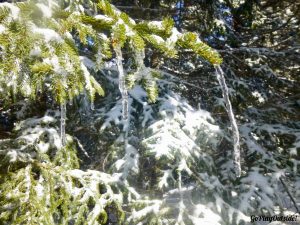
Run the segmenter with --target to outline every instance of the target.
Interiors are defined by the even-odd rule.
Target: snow
[[[201,204],[197,204],[194,209],[193,215],[189,215],[189,217],[192,221],[194,225],[198,225],[202,224],[209,225],[221,225],[221,217],[206,206]]]
[[[177,41],[180,37],[182,34],[176,29],[178,28],[172,28],[171,35],[166,41],[166,44],[170,47],[175,47],[175,45]]]
[[[100,130],[102,130],[106,129],[106,128],[111,126],[111,123],[118,124],[119,124],[123,121],[122,119],[123,115],[122,111],[123,109],[122,100],[118,100],[115,106],[109,110],[111,111],[108,112],[107,119],[106,117],[105,121],[101,127]]]
[[[224,21],[219,19],[215,19],[214,21],[217,26],[221,26],[224,27],[225,23]]]
[[[40,152],[44,154],[47,153],[48,149],[49,151],[50,145],[49,143],[45,143],[41,142],[37,144],[36,145],[36,146]]]
[[[62,37],[56,32],[54,30],[46,28],[39,28],[34,26],[33,28],[33,32],[39,34],[43,35],[44,36],[44,40],[47,42],[51,42],[52,41],[60,43],[64,42],[63,41]]]
[[[241,126],[240,127],[241,134],[245,140],[244,141],[246,144],[250,152],[257,152],[261,154],[263,158],[263,159],[267,159],[269,157],[266,153],[266,152],[262,147],[262,146],[258,144],[257,140],[254,140],[258,138],[250,132],[252,131],[251,127],[252,128],[254,124],[248,123],[246,123]]]
[[[40,176],[40,177],[36,186],[35,187],[36,194],[39,199],[42,199],[44,195],[45,189],[44,191],[45,187],[43,185],[44,181],[45,181],[43,177],[44,176]]]
[[[194,64],[190,62],[186,62],[185,61],[184,66],[192,70],[195,70],[196,68]]]
[[[148,148],[150,148],[152,153],[154,153],[156,158],[159,159],[163,156],[166,156],[167,158],[174,159],[174,155],[173,151],[176,149],[181,152],[182,156],[189,157],[193,148],[197,148],[197,145],[181,130],[179,125],[171,119],[164,119],[166,120],[160,121],[155,123],[148,128],[152,130],[153,134],[150,138],[144,139],[146,140],[142,141],[147,143]],[[173,129],[177,131],[176,134],[172,131]]]
[[[132,146],[133,145],[127,144],[126,148],[125,149],[125,156],[121,159],[120,159],[115,162],[115,166],[118,171],[121,170],[122,170],[122,178],[125,179],[127,178],[131,170],[132,171],[135,173],[138,173],[139,169],[139,155],[137,149]]]
[[[269,182],[267,181],[267,177],[266,177],[259,173],[258,169],[255,169],[249,173],[247,177],[243,178],[243,182],[248,183],[248,182],[251,183],[252,186],[254,186],[258,185],[260,189],[263,189],[265,193],[270,194],[268,195],[273,195],[274,193],[273,189],[269,186]]]
[[[10,160],[8,161],[13,162],[17,161],[18,158],[18,154],[16,150],[12,149],[8,151],[6,155],[7,155]]]
[[[201,141],[204,146],[208,140],[214,140],[216,142],[210,144],[216,144],[218,140],[217,135],[219,131],[219,127],[211,123],[213,120],[208,112],[201,110],[195,110],[184,100],[174,93],[171,92],[163,97],[158,98],[159,109],[158,110],[161,116],[161,119],[153,122],[147,129],[150,133],[149,137],[147,137],[142,141],[147,147],[150,153],[154,154],[157,159],[159,159],[165,156],[172,161],[177,154],[184,159],[191,158],[191,154],[199,154],[200,150],[198,141]],[[184,169],[189,173],[189,169],[185,165],[184,161],[182,161]]]
[[[145,90],[139,85],[135,85],[135,87],[133,89],[129,90],[130,96],[140,103],[145,106],[147,105],[147,102],[143,101],[147,98],[147,94]]]
[[[20,9],[14,5],[10,3],[4,2],[6,3],[0,3],[0,8],[1,8],[5,7],[10,9],[11,14],[10,14],[13,19],[15,20],[17,19],[19,15]]]
[[[279,201],[275,199],[279,193],[274,192],[278,189],[278,183],[276,178],[272,174],[268,175],[262,174],[259,168],[253,167],[251,171],[249,172],[247,177],[242,178],[243,187],[244,192],[240,194],[240,210],[244,212],[249,210],[254,211],[255,209],[253,208],[258,202],[260,207],[265,209],[269,212],[273,212],[274,208],[274,201]]]
[[[264,103],[265,101],[265,100],[262,96],[262,94],[257,91],[254,91],[253,93],[252,91],[252,95],[256,98],[257,98],[259,103]]]
[[[129,37],[133,36],[135,35],[135,31],[133,31],[131,27],[130,27],[121,19],[119,19],[115,24],[113,28],[114,30],[114,27],[121,24],[124,25],[125,29],[126,36]]]
[[[61,147],[61,141],[57,131],[53,128],[44,125],[46,125],[57,122],[56,121],[56,119],[47,115],[41,118],[34,118],[28,119],[17,124],[16,123],[15,129],[20,132],[20,136],[16,139],[19,140],[25,141],[26,145],[25,144],[24,150],[27,146],[34,145],[35,145],[38,151],[42,152],[40,153],[45,153],[50,148],[54,147],[58,149],[62,148]],[[47,143],[43,142],[43,139],[41,139],[46,133],[49,138],[49,139]],[[16,153],[16,154],[20,154],[20,158],[24,156],[23,151],[22,149],[18,149]]]
[[[43,59],[44,63],[48,64],[53,66],[53,70],[58,74],[60,74],[64,76],[67,75],[67,71],[60,66],[60,61],[59,61],[60,59],[55,55],[51,58],[47,58]],[[65,83],[64,85],[66,85]]]
[[[2,25],[0,23],[0,34],[4,32],[6,28]]]
[[[84,77],[85,81],[85,87],[88,92],[94,92],[94,89],[91,83],[90,76],[91,76],[87,68],[84,64],[85,63],[81,63],[81,69],[83,72]]]
[[[151,34],[150,37],[154,39],[158,44],[164,43],[164,39],[157,35]]]
[[[229,223],[235,224],[234,223],[234,217],[236,217],[237,224],[239,224],[239,220],[240,221],[250,222],[250,217],[244,214],[242,210],[234,208],[227,203],[220,197],[216,195],[215,194],[217,208],[218,212],[218,213],[222,213],[223,209],[225,208],[228,210],[227,215],[228,215]]]
[[[113,19],[108,17],[104,15],[100,15],[100,14],[93,17],[98,20],[103,20],[107,22],[113,22]]]
[[[279,170],[275,172],[274,173],[273,175],[276,180],[279,180],[280,178],[285,176],[285,171],[283,170]]]
[[[85,11],[83,6],[82,5],[78,5],[78,8],[81,13],[85,13],[83,12]]]
[[[239,194],[237,192],[233,191],[231,191],[232,198],[233,197],[235,197]]]
[[[195,160],[199,160],[200,156],[203,160],[211,160],[208,158],[204,158],[205,152],[218,143],[218,137],[220,130],[218,126],[214,124],[214,121],[209,112],[200,109],[196,110],[183,98],[169,87],[169,83],[163,79],[157,81],[162,93],[155,104],[151,104],[147,103],[146,93],[140,85],[136,85],[129,93],[128,100],[132,108],[135,105],[140,106],[141,113],[134,108],[129,113],[139,113],[138,121],[144,121],[146,115],[145,136],[142,142],[143,147],[145,147],[147,155],[153,154],[158,160],[162,159],[167,160],[168,167],[161,170],[161,174],[158,178],[158,188],[163,189],[167,189],[178,183],[171,175],[178,170],[184,172],[184,180],[188,174],[192,174],[190,167]],[[134,151],[129,151],[125,146],[125,155],[118,156],[117,160],[113,168],[117,170],[113,177],[120,180],[129,174],[134,175],[135,170],[132,166],[139,165],[135,155],[139,148]],[[118,126],[122,123],[121,104],[121,100],[117,100],[109,109],[102,109],[105,113],[100,117],[104,119],[104,127],[114,124]],[[151,201],[145,202],[145,207],[132,213],[127,221],[135,221],[139,218],[147,218],[148,215],[154,213]],[[165,201],[168,205],[162,205],[158,212],[167,208],[172,204],[176,204],[176,209],[180,203],[184,212],[183,219],[186,215],[186,195],[181,203],[170,196],[163,196],[162,201],[157,201],[158,205]],[[218,179],[211,179],[204,184],[212,188],[221,185]],[[185,193],[187,189],[183,186],[179,192],[178,187],[175,194],[177,198],[181,192]],[[113,73],[107,75],[111,80],[118,76],[112,68]],[[137,137],[129,135],[128,140],[135,140]],[[145,73],[149,73],[145,70],[141,70],[141,76]],[[121,143],[124,139],[118,139],[116,143]],[[205,181],[210,178],[207,173],[207,177],[203,177]],[[193,216],[197,219],[202,216]],[[134,147],[128,144],[129,148]],[[145,114],[146,109],[149,114]],[[139,201],[134,201],[137,205]],[[133,120],[138,117],[132,117]]]
[[[160,29],[163,29],[162,21],[152,21],[147,24],[151,27],[152,27]]]
[[[164,176],[160,177],[158,184],[158,186],[161,190],[162,189],[165,187],[167,188],[169,185],[168,179],[171,178],[173,181],[174,179],[172,174],[173,170],[171,169],[167,169],[169,170],[163,170],[162,173],[163,171],[163,175]]]
[[[84,56],[81,56],[79,57],[84,66],[90,69],[94,69],[95,67],[95,63],[91,60],[88,58]]]
[[[133,210],[133,211],[130,216],[129,215],[128,221],[137,221],[143,218],[147,215],[151,213],[154,213],[154,215],[157,215],[159,212],[161,204],[162,204],[161,201],[157,200],[153,200],[151,201],[152,205],[144,207],[144,208],[138,211]]]
[[[37,3],[36,6],[41,10],[43,14],[46,18],[50,18],[52,17],[52,13],[51,9],[47,6],[41,3]]]
[[[126,35],[127,37],[131,37],[135,35],[135,31],[131,30],[133,29],[131,28],[127,25],[125,25],[125,29]]]
[[[143,107],[143,112],[142,117],[143,119],[142,124],[143,128],[149,122],[153,120],[153,110],[152,108],[145,99],[147,99],[147,94],[145,90],[139,85],[135,85],[131,90],[129,90],[130,97],[131,97],[136,101],[140,103]]]
[[[38,46],[34,48],[30,51],[30,56],[34,57],[42,55],[41,54],[41,50],[39,46]]]

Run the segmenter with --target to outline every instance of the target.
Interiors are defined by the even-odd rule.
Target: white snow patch
[[[52,17],[52,13],[51,9],[47,6],[41,3],[36,4],[36,6],[41,10],[43,14],[46,18],[50,18]]]
[[[81,61],[84,65],[86,67],[90,69],[94,69],[95,67],[95,63],[91,60],[88,58],[84,56],[81,56],[79,57]]]
[[[147,24],[151,27],[152,27],[160,29],[163,29],[162,22],[163,21],[152,21]]]
[[[56,32],[54,30],[46,28],[42,28],[34,27],[33,30],[33,32],[39,34],[43,35],[46,42],[54,41],[60,43],[64,42],[63,41],[62,37]]]
[[[259,103],[264,103],[265,101],[266,100],[262,97],[261,93],[257,92],[259,91],[254,91],[253,93],[252,91],[252,96],[253,96],[258,99]]]
[[[0,8],[5,7],[9,8],[11,12],[11,16],[14,20],[18,18],[20,9],[12,4],[10,3],[4,2],[6,3],[0,3]]]
[[[149,35],[159,44],[159,43],[163,43],[164,41],[165,40],[161,37],[157,35],[151,34],[153,35]]]
[[[4,32],[6,28],[2,25],[0,23],[0,33],[3,33]]]
[[[210,225],[221,225],[220,221],[221,222],[222,221],[221,217],[206,206],[201,204],[197,204],[199,205],[196,205],[192,216],[189,215],[189,217],[195,225],[201,224]]]
[[[169,45],[171,47],[173,47],[176,43],[178,39],[181,35],[181,33],[176,29],[178,28],[174,28],[172,29],[172,33],[171,35],[167,40],[166,42],[168,46]]]
[[[39,56],[41,54],[41,50],[39,46],[36,47],[30,51],[30,56]]]
[[[50,144],[48,143],[41,142],[36,145],[38,149],[41,153],[46,153],[50,147]]]
[[[103,20],[107,22],[112,22],[113,20],[113,19],[108,17],[104,15],[97,15],[93,17],[98,20]]]

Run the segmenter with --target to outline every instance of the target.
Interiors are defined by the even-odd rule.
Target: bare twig
[[[283,180],[284,179],[280,178],[279,179],[281,182],[284,188],[291,200],[293,204],[297,211],[297,213],[299,213],[300,215],[300,211],[295,200],[289,191],[287,186]]]

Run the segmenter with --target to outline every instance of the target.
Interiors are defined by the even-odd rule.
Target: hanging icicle
[[[180,196],[179,209],[179,211],[176,224],[174,225],[180,225],[184,224],[183,221],[184,208],[185,208],[183,201],[182,183],[182,173],[181,169],[177,169],[178,177],[178,188]]]
[[[94,101],[91,101],[90,104],[90,108],[93,112],[95,109]]]
[[[60,111],[61,115],[60,122],[61,141],[62,146],[63,148],[66,144],[66,135],[65,131],[66,123],[66,102],[65,100],[61,100],[60,103]],[[67,79],[65,74],[63,74],[62,77],[63,83],[66,88],[67,86]]]
[[[232,108],[232,107],[229,96],[228,87],[227,87],[225,79],[223,70],[220,66],[216,66],[215,68],[218,81],[221,87],[224,100],[225,100],[226,108],[230,121],[232,129],[234,146],[234,150],[233,154],[234,160],[234,167],[237,178],[238,177],[242,176],[241,175],[240,154],[239,132],[238,128],[234,115]]]
[[[66,104],[64,101],[62,104],[61,102],[60,109],[61,116],[60,121],[60,127],[61,137],[61,141],[63,148],[66,144],[66,135],[65,131],[66,119]]]
[[[144,62],[145,55],[145,51],[143,50],[139,51],[137,51],[135,55],[136,62],[139,68],[141,68],[145,67]]]
[[[120,46],[116,46],[115,49],[116,54],[117,66],[119,73],[119,89],[121,93],[122,101],[122,114],[123,120],[127,120],[128,118],[128,110],[129,112],[128,105],[128,91],[126,85],[124,70],[122,63],[122,54]]]

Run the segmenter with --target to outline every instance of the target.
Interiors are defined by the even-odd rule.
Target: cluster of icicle
[[[226,108],[230,121],[232,129],[234,146],[233,156],[234,158],[234,167],[237,178],[238,177],[242,176],[241,175],[240,154],[240,146],[239,139],[240,139],[238,127],[236,122],[232,108],[231,102],[230,101],[228,88],[225,80],[224,73],[221,67],[219,66],[215,66],[216,73],[218,81],[221,87],[223,96],[225,103]]]
[[[128,91],[126,85],[125,75],[124,70],[122,63],[122,54],[121,49],[118,45],[117,47],[115,47],[116,58],[117,66],[119,73],[119,89],[121,94],[122,102],[122,119],[125,121],[129,120],[128,119],[128,110],[129,112],[128,105]],[[66,146],[66,135],[65,131],[66,117],[66,103],[64,102],[65,103],[61,103],[60,108],[61,113],[60,124],[61,140],[62,146]],[[93,102],[91,106],[92,111],[94,108]]]
[[[239,132],[232,108],[229,96],[228,88],[226,84],[223,69],[219,66],[215,66],[216,73],[218,81],[222,90],[223,97],[225,102],[226,108],[230,121],[232,129],[234,146],[233,156],[234,158],[234,169],[237,177],[241,177],[240,153]],[[122,100],[122,116],[124,121],[128,121],[128,91],[126,85],[125,75],[124,70],[122,63],[122,53],[120,47],[115,47],[117,67],[119,72],[119,89],[121,94]],[[61,103],[61,122],[60,126],[62,147],[66,145],[66,136],[65,132],[66,114],[66,103]],[[143,57],[141,53],[141,57],[137,57],[138,61],[142,62]]]

